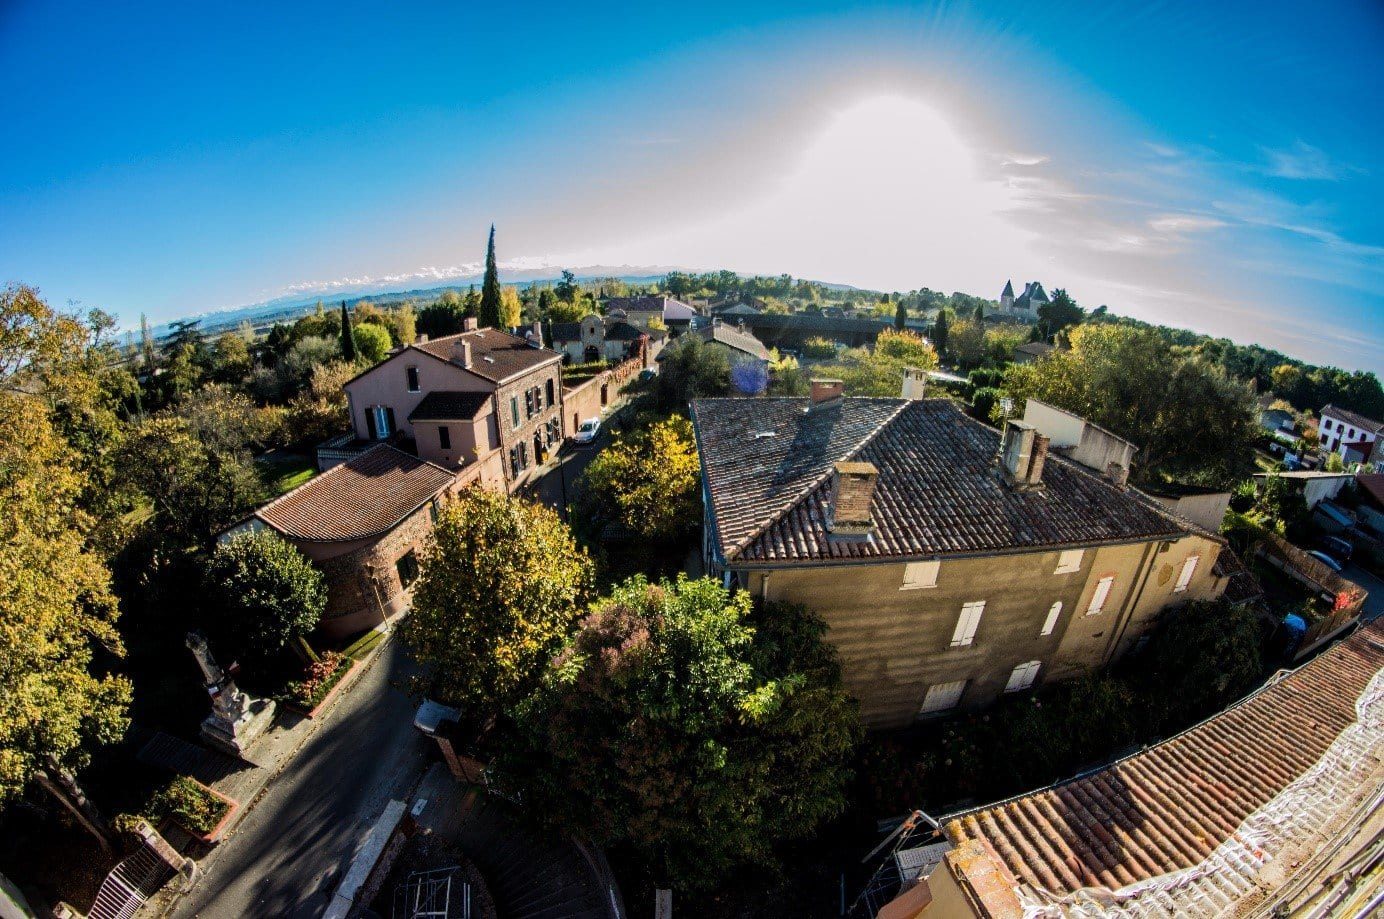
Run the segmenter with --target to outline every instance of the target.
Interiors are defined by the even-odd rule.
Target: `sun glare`
[[[785,159],[784,177],[769,187],[757,199],[669,235],[622,248],[630,261],[731,266],[744,271],[775,270],[891,289],[910,289],[922,284],[981,292],[996,284],[996,278],[1027,271],[1027,236],[1002,216],[1018,203],[1003,182],[982,175],[980,155],[938,110],[922,100],[899,95],[880,95],[860,100],[832,115],[814,136],[784,139],[780,146],[763,154]]]

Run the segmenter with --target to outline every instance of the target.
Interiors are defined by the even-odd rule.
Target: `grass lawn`
[[[270,492],[270,497],[277,497],[303,484],[317,474],[315,459],[309,455],[276,450],[256,458],[256,462],[265,485]]]

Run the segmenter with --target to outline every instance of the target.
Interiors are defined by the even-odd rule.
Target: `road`
[[[591,462],[610,441],[610,431],[603,427],[594,443],[583,445],[565,443],[559,452],[559,462],[534,483],[525,488],[525,494],[536,499],[543,504],[563,514],[564,502],[570,503],[576,500],[578,482]],[[609,416],[602,424],[610,422]]]
[[[1375,620],[1384,614],[1384,581],[1376,577],[1355,564],[1350,564],[1342,571],[1342,576],[1358,584],[1368,592],[1361,619],[1367,622]]]
[[[361,676],[326,716],[326,722],[316,731],[233,832],[201,864],[201,877],[191,893],[178,902],[170,915],[179,919],[187,917],[319,917],[367,830],[391,798],[406,799],[431,761],[429,742],[411,726],[414,707],[405,693],[394,687],[414,670],[398,641],[391,641],[368,672]]]

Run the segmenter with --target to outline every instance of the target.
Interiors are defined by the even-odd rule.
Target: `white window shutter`
[[[1113,586],[1114,575],[1108,575],[1099,579],[1096,586],[1085,614],[1092,615],[1102,612]]]
[[[985,605],[985,601],[974,601],[963,605],[950,645],[954,648],[968,646],[973,642]]]
[[[962,680],[951,682],[936,684],[929,687],[922,705],[918,714],[926,714],[954,709],[958,704],[968,681]]]
[[[1074,550],[1067,550],[1060,553],[1057,567],[1054,573],[1071,573],[1079,571],[1084,554],[1084,550],[1080,549]]]
[[[930,588],[936,586],[940,567],[940,561],[935,560],[906,564],[903,583],[900,589],[909,589]]]
[[[1187,589],[1198,565],[1199,559],[1199,555],[1189,555],[1184,562],[1176,584],[1174,588],[1174,592],[1182,592]]]
[[[1031,661],[1016,666],[1012,672],[1004,692],[1014,692],[1029,689],[1033,684],[1041,665],[1041,661]]]
[[[1057,601],[1052,604],[1039,636],[1046,636],[1051,634],[1054,630],[1061,613],[1063,606],[1062,601]]]

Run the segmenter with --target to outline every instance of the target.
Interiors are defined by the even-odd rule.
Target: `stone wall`
[[[535,433],[539,434],[545,449],[556,450],[560,443],[563,394],[560,375],[560,364],[554,363],[502,385],[496,394],[500,436],[500,454],[504,467],[504,473],[510,492],[518,488],[541,463],[541,457],[535,453]],[[511,461],[511,450],[519,443],[525,443],[528,457],[527,467],[516,476]],[[535,387],[542,406],[532,416],[528,415],[525,393]],[[547,422],[558,421],[556,438],[551,444],[547,443],[546,429]],[[552,386],[553,399],[550,405],[547,398],[549,382]],[[518,424],[514,421],[514,408],[517,404]]]
[[[643,362],[638,358],[633,358],[603,372],[575,387],[563,390],[563,437],[571,437],[583,420],[593,417],[600,417],[604,408],[615,401],[623,388],[643,367]]]

